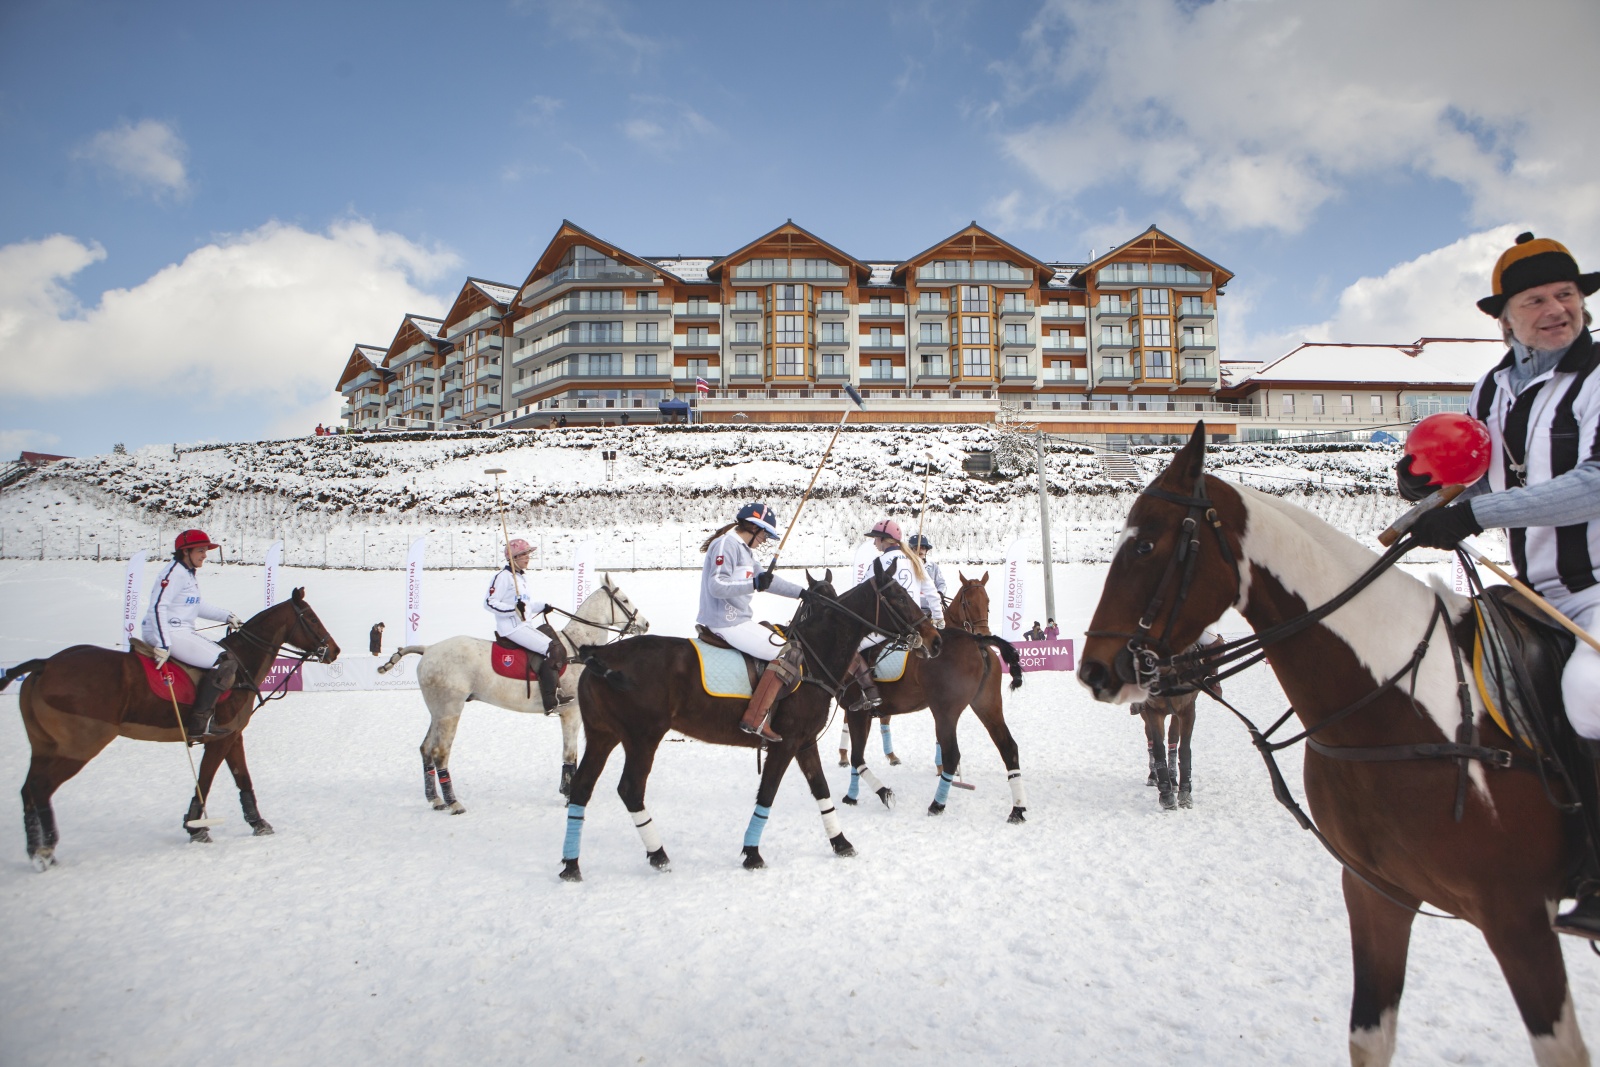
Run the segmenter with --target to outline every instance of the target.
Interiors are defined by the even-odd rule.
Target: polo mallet
[[[769,573],[775,569],[779,557],[789,536],[793,529],[838,436],[853,409],[847,406],[801,499],[774,553],[768,568]],[[855,406],[865,411],[864,400],[853,385],[846,383],[843,388]]]
[[[200,806],[201,818],[185,821],[185,828],[201,829],[224,824],[225,818],[211,818],[207,816],[206,800],[200,789],[198,778],[180,708],[176,699],[173,676],[167,674],[165,678],[180,733],[191,770],[191,774],[196,796]]]
[[[506,557],[507,564],[510,565],[509,547],[510,541],[503,503],[501,497],[499,476],[507,471],[502,468],[487,468],[484,473],[495,476],[495,484],[497,508],[502,525],[503,543],[503,553]],[[522,599],[517,571],[514,566],[510,566],[513,577],[514,593],[520,605]]]
[[[925,466],[924,483],[916,535],[920,538],[925,538],[925,518],[928,496],[928,487],[933,455],[929,450],[925,455]]]

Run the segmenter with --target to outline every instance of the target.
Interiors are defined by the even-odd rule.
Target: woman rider
[[[798,599],[803,589],[759,566],[752,551],[777,534],[775,513],[764,503],[752,502],[739,509],[735,520],[714,532],[701,547],[705,555],[702,571],[701,592],[697,622],[726,641],[730,646],[770,664],[758,682],[740,724],[740,729],[773,744],[783,739],[767,724],[771,707],[781,686],[795,677],[786,664],[775,664],[782,647],[772,643],[773,632],[754,621],[750,605],[752,593],[763,591]]]
[[[190,529],[176,536],[172,560],[160,570],[151,592],[150,605],[142,621],[142,639],[157,650],[156,661],[159,667],[169,658],[204,671],[197,686],[195,702],[183,716],[182,726],[189,741],[206,740],[210,734],[215,706],[219,696],[233,688],[239,663],[226,649],[195,631],[196,617],[227,624],[233,630],[243,625],[236,615],[202,599],[196,575],[211,549],[220,548],[202,530]]]
[[[903,540],[900,526],[893,519],[882,519],[867,532],[880,556],[879,563],[886,569],[892,568],[896,579],[923,611],[929,615],[935,627],[943,628],[943,608],[939,592],[917,554],[912,551]],[[850,668],[861,694],[860,699],[846,710],[854,711],[879,706],[881,700],[865,659],[858,653]],[[877,634],[868,634],[861,642],[860,649],[864,651],[883,642],[884,638]]]
[[[508,563],[494,578],[485,599],[485,608],[494,614],[496,636],[541,656],[537,674],[543,707],[547,714],[558,706],[557,687],[561,669],[566,662],[565,649],[537,627],[530,617],[548,612],[548,603],[529,599],[525,589],[525,574],[531,550],[528,541],[519,538],[509,541],[506,550]]]

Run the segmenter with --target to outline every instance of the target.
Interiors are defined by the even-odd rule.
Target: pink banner
[[[301,671],[293,670],[300,660],[280,657],[275,660],[261,686],[261,691],[265,695],[279,691],[280,684],[285,692],[301,692],[303,687]],[[283,684],[286,677],[288,684]]]
[[[1023,671],[1063,671],[1070,672],[1075,670],[1074,648],[1072,639],[1059,639],[1054,641],[1018,641],[1013,643],[1019,654]]]

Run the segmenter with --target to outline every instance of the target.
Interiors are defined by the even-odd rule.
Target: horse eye
[[[1155,546],[1152,541],[1146,540],[1139,540],[1135,545],[1135,550],[1138,555],[1143,556],[1149,555],[1153,551]]]

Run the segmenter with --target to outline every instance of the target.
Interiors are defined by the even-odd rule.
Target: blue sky
[[[1537,79],[1506,59],[1506,8],[1463,0],[1447,22],[1426,3],[1167,2],[649,4],[609,0],[513,3],[387,4],[16,3],[0,6],[0,356],[9,386],[0,402],[0,445],[87,454],[112,446],[292,433],[337,413],[333,383],[354,341],[387,342],[403,310],[441,312],[466,273],[518,283],[563,217],[647,255],[725,253],[789,217],[862,258],[909,256],[973,218],[1046,259],[1081,259],[1156,222],[1238,274],[1223,303],[1225,355],[1274,356],[1302,338],[1397,341],[1490,328],[1471,307],[1496,253],[1520,227],[1563,237],[1585,264],[1600,260],[1600,153],[1582,118],[1600,86],[1588,49],[1600,38],[1600,4],[1546,0],[1518,8],[1540,31]]]

